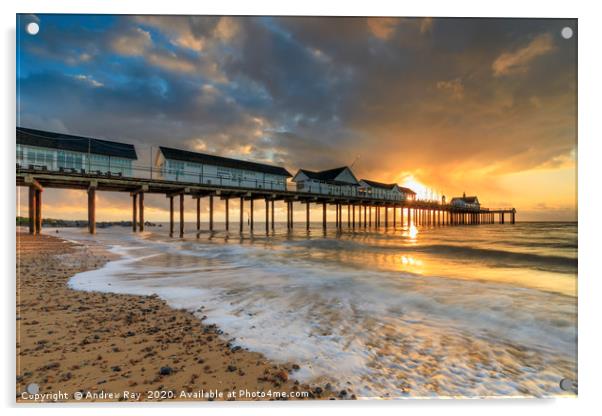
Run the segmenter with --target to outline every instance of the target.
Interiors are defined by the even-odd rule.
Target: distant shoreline
[[[43,218],[42,225],[46,227],[57,228],[83,228],[88,226],[88,220],[68,220],[47,218]],[[132,221],[106,221],[104,222],[96,222],[96,226],[99,228],[103,228],[115,226],[128,227],[132,227]],[[16,226],[27,226],[29,223],[29,219],[25,217],[16,216]],[[157,226],[161,227],[163,225],[146,221],[144,222],[145,226]]]

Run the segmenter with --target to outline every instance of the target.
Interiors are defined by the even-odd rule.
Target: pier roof
[[[347,170],[348,170],[352,177],[358,182],[350,168],[346,166],[336,168],[323,171],[312,171],[301,169],[298,171],[304,174],[309,178],[314,180],[336,184],[349,185],[352,183],[337,180],[340,174]]]
[[[479,202],[477,197],[475,196],[464,196],[462,197],[456,197],[452,198],[452,202],[456,200],[460,200],[466,203],[474,204]]]
[[[124,158],[129,159],[137,159],[137,155],[134,146],[129,144],[93,138],[39,130],[21,127],[16,127],[16,140],[17,144],[48,148],[94,154]]]
[[[403,193],[416,195],[416,192],[409,188],[405,187],[399,186],[399,188]]]
[[[270,165],[247,161],[228,158],[207,154],[176,149],[160,146],[159,148],[166,159],[203,164],[253,171],[288,177],[293,176],[284,168]]]
[[[361,179],[361,181],[365,183],[371,187],[385,189],[392,190],[396,187],[398,187],[397,183],[387,184],[378,182],[365,179]]]

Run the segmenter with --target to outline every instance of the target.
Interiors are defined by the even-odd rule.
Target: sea
[[[79,290],[147,295],[156,294],[174,308],[184,308],[220,327],[233,344],[261,353],[275,362],[295,362],[301,367],[293,376],[301,381],[350,389],[359,398],[454,397],[548,397],[577,394],[577,223],[521,222],[512,224],[418,227],[406,224],[385,228],[344,227],[339,231],[330,223],[325,232],[318,222],[307,231],[304,223],[296,223],[291,231],[278,222],[275,231],[266,234],[264,224],[256,223],[254,232],[238,233],[238,224],[231,224],[231,231],[195,232],[195,224],[186,224],[185,238],[169,238],[165,223],[135,234],[127,227],[100,228],[93,238],[82,229],[59,229],[58,236],[76,241],[101,243],[120,256],[100,269],[74,275],[68,285]]]

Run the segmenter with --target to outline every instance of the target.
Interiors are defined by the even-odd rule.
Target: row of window
[[[166,178],[184,181],[209,183],[240,184],[254,184],[261,185],[266,188],[284,187],[286,182],[284,178],[279,178],[273,177],[265,178],[262,173],[222,167],[216,167],[215,175],[204,172],[203,165],[191,163],[186,163],[181,161],[167,160],[160,167],[161,172]]]
[[[88,154],[77,152],[39,148],[28,146],[17,145],[17,163],[26,166],[33,165],[43,167],[49,170],[72,169],[79,171],[100,171],[104,173],[109,172],[126,176],[131,176],[132,172],[132,163],[129,159],[93,154],[88,158]]]
[[[350,195],[354,196],[358,194],[361,196],[365,196],[373,198],[396,200],[412,199],[412,197],[402,193],[395,193],[354,186],[336,185],[317,182],[303,181],[297,183],[297,190],[300,191],[312,193],[318,193],[330,195]]]

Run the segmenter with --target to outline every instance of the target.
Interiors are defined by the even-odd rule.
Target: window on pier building
[[[217,174],[218,178],[225,179],[230,179],[232,175],[230,170],[226,168],[222,168],[218,167],[217,170]]]
[[[113,157],[111,157],[109,161],[110,172],[113,173],[120,174],[124,176],[131,176],[132,174],[131,161],[128,159]]]
[[[86,158],[87,159],[85,169],[91,171],[95,171],[108,172],[110,169],[110,160],[109,156],[94,154],[89,154],[89,160],[87,156]]]
[[[59,168],[61,167],[64,168],[80,170],[83,168],[83,154],[77,152],[63,151],[58,151],[58,159],[57,163]]]
[[[168,173],[175,176],[176,180],[180,178],[184,175],[184,162],[170,160],[168,163]]]
[[[23,149],[23,162],[25,165],[29,165],[44,166],[48,169],[54,169],[54,159],[55,151],[41,148],[30,147]]]
[[[17,144],[16,149],[16,157],[17,163],[22,163],[24,159],[24,151],[21,145]]]

